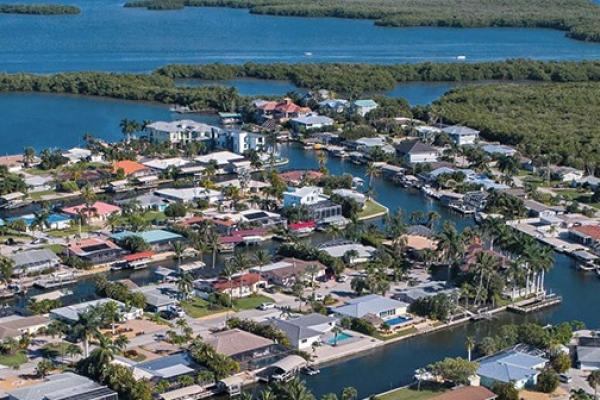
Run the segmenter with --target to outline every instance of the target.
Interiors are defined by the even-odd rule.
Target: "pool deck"
[[[353,337],[340,342],[335,346],[327,344],[317,347],[314,353],[314,364],[321,364],[360,353],[384,345],[382,341],[361,333],[351,331],[347,333]]]

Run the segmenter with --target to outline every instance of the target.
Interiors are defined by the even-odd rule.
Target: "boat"
[[[456,57],[457,60],[462,61],[466,60],[467,57],[463,55],[460,55]]]
[[[310,57],[314,54],[311,52],[305,52],[304,55],[308,57]]]
[[[600,270],[598,270],[598,265],[597,267],[594,263],[586,262],[578,262],[577,264],[577,268],[582,271],[588,272],[591,271],[595,271],[600,274]]]
[[[318,375],[320,373],[320,369],[317,368],[313,366],[308,366],[303,369],[303,373],[310,376]]]

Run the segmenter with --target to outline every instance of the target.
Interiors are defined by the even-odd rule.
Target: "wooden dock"
[[[560,304],[562,301],[562,297],[554,294],[550,294],[548,295],[544,295],[522,301],[508,306],[507,309],[511,311],[523,314],[534,312],[544,308]]]

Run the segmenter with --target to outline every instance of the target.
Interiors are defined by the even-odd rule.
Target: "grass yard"
[[[260,295],[251,295],[244,298],[236,299],[234,301],[234,308],[237,310],[242,310],[255,309],[263,303],[274,302],[272,298],[266,296]]]
[[[63,250],[65,247],[59,244],[51,244],[44,246],[44,247],[52,251],[57,255],[62,254]]]
[[[149,211],[143,214],[143,216],[146,221],[150,222],[157,221],[163,221],[167,219],[167,218],[164,213],[165,212],[155,211]]]
[[[11,355],[5,354],[0,354],[0,364],[9,367],[14,367],[22,365],[28,361],[25,351],[21,350]]]
[[[414,326],[409,328],[400,330],[400,331],[387,335],[382,334],[378,332],[372,336],[378,339],[385,341],[409,335],[417,332],[417,330]]]
[[[79,234],[80,230],[78,226],[74,227],[69,227],[68,229],[60,230],[51,230],[46,232],[49,237],[63,238]],[[99,229],[98,227],[87,225],[83,225],[85,226],[81,226],[81,233],[88,233]]]
[[[211,306],[209,302],[200,298],[196,297],[181,302],[180,305],[183,309],[190,317],[195,318],[199,318],[219,312],[227,310],[220,306],[215,305]]]
[[[444,391],[442,388],[432,387],[423,387],[418,391],[415,387],[406,388],[402,388],[383,395],[379,395],[375,396],[375,399],[380,400],[427,400],[432,398],[440,394]]]
[[[387,213],[388,209],[379,203],[371,199],[366,201],[365,206],[358,214],[358,218],[362,220],[367,219],[378,217],[383,215]]]

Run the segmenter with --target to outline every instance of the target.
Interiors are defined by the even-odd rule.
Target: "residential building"
[[[393,297],[401,301],[409,304],[422,299],[435,296],[439,294],[444,294],[450,297],[454,296],[458,293],[458,289],[447,286],[445,281],[431,281],[420,284],[417,286],[407,288],[400,291]]]
[[[345,305],[339,306],[332,309],[333,312],[339,315],[354,318],[362,318],[368,315],[372,315],[385,321],[399,316],[406,315],[408,304],[400,301],[374,294],[369,295],[363,296],[347,301]]]
[[[124,303],[116,300],[105,298],[94,300],[80,303],[64,307],[57,308],[50,310],[50,318],[68,323],[76,323],[79,319],[81,314],[83,314],[94,308],[105,305],[106,303],[113,302],[117,305],[121,313],[123,320],[131,320],[141,318],[143,315],[143,310],[139,308],[126,306]]]
[[[122,231],[114,233],[111,236],[112,240],[121,241],[130,236],[135,236],[143,239],[155,251],[162,251],[171,249],[173,243],[184,240],[182,235],[170,231],[157,229],[155,230],[149,230],[140,232]]]
[[[283,203],[284,207],[290,207],[306,205],[313,205],[328,199],[323,193],[323,188],[315,186],[304,186],[306,187],[297,188],[287,191],[283,193]]]
[[[48,215],[44,225],[42,226],[34,227],[37,229],[43,229],[60,230],[69,228],[72,220],[73,219],[63,214],[53,213]],[[31,231],[36,220],[36,215],[34,214],[19,215],[21,216],[11,217],[6,219],[7,222],[12,222],[20,220],[24,222],[27,232]]]
[[[559,180],[563,182],[576,182],[582,179],[585,175],[584,171],[576,169],[571,167],[561,166],[551,167],[550,170],[552,178]]]
[[[179,120],[177,121],[158,121],[146,126],[145,131],[149,140],[160,143],[167,142],[174,144],[185,144],[192,141],[211,140],[217,137],[221,130],[220,128],[191,120]]]
[[[28,193],[35,193],[39,192],[48,191],[53,188],[52,181],[53,183],[53,177],[49,176],[29,175],[31,176],[25,176],[24,181],[28,188]]]
[[[259,152],[263,152],[266,151],[266,136],[261,133],[251,132],[236,130],[228,130],[226,131],[222,131],[218,138],[218,147],[239,155],[243,154],[247,151],[252,150]]]
[[[329,100],[324,100],[318,103],[321,110],[330,112],[341,113],[345,111],[348,105],[348,100],[340,99],[327,99]]]
[[[15,192],[6,194],[0,196],[0,208],[13,208],[17,207],[25,202],[27,195],[21,192]]]
[[[523,201],[523,203],[525,208],[528,212],[531,217],[536,217],[545,218],[554,217],[560,214],[564,214],[565,208],[561,206],[548,206],[535,200],[527,199]]]
[[[478,140],[479,136],[479,131],[468,127],[458,125],[443,127],[442,131],[447,134],[454,143],[459,146],[466,145],[473,145]]]
[[[403,159],[407,164],[430,163],[438,162],[439,153],[437,149],[418,140],[408,139],[410,140],[404,140],[396,146],[396,152],[397,156]]]
[[[279,176],[287,185],[293,187],[297,187],[301,186],[302,182],[305,181],[311,182],[313,184],[317,182],[323,178],[324,174],[319,171],[313,170],[289,170],[289,171],[280,172]]]
[[[136,161],[128,160],[123,160],[121,161],[117,161],[113,163],[113,169],[112,167],[113,174],[119,174],[121,171],[124,175],[124,176],[132,178],[141,177],[148,174],[150,171],[148,167],[143,164]]]
[[[111,241],[96,237],[81,239],[68,243],[66,252],[68,256],[75,256],[81,259],[89,262],[93,264],[108,263],[117,260],[125,251],[116,244]]]
[[[116,214],[120,214],[122,210],[120,207],[100,201],[97,201],[88,208],[85,204],[64,208],[62,211],[69,216],[77,218],[81,215],[85,215],[89,223],[100,223],[106,220],[110,215]]]
[[[175,285],[173,284],[162,284],[158,285],[152,285],[144,286],[132,289],[132,292],[138,292],[144,295],[146,302],[146,308],[152,312],[159,312],[164,311],[177,304],[180,294]]]
[[[334,123],[334,119],[324,116],[311,114],[306,116],[302,117],[295,118],[290,121],[291,125],[295,132],[306,132],[312,130],[318,130],[332,127]]]
[[[367,199],[366,195],[354,190],[348,189],[332,189],[332,194],[339,196],[343,198],[350,199],[356,202],[360,207],[364,207],[365,203],[366,203]]]
[[[577,352],[577,365],[580,370],[585,371],[591,371],[600,370],[600,346],[595,345],[578,345],[576,350]]]
[[[322,278],[326,273],[326,267],[318,261],[307,261],[294,258],[284,258],[280,260],[263,266],[258,266],[251,269],[251,272],[258,273],[270,283],[282,287],[291,287],[296,281],[309,281],[312,279],[317,280]],[[307,273],[308,266],[316,266],[316,270],[313,277]]]
[[[245,167],[249,167],[249,161],[245,159],[243,155],[234,153],[230,151],[219,151],[196,157],[195,160],[201,165],[205,167],[212,163],[214,163],[217,169],[216,173],[222,174],[227,173],[234,172]]]
[[[433,397],[429,400],[494,400],[498,397],[495,393],[488,389],[484,387],[480,386],[459,386],[461,387],[456,387],[441,394]]]
[[[0,341],[9,338],[18,339],[25,334],[33,335],[43,328],[47,327],[50,323],[50,319],[48,317],[41,315],[37,315],[26,317],[16,315],[12,315],[0,319]]]
[[[370,99],[360,99],[352,102],[351,109],[354,113],[363,117],[368,113],[378,107],[378,104],[374,100]]]
[[[74,147],[62,153],[62,156],[68,159],[68,163],[71,164],[77,163],[84,160],[88,160],[92,156],[92,152],[90,150],[76,147]]]
[[[517,153],[516,149],[510,146],[499,144],[486,144],[481,147],[483,151],[491,155],[509,156],[509,157],[513,156]]]
[[[290,119],[305,116],[312,112],[311,108],[298,106],[289,98],[284,98],[282,102],[259,100],[255,100],[253,104],[257,111],[257,118],[260,123],[267,119],[273,119],[281,122],[285,122]]]
[[[161,159],[155,158],[157,159],[151,159],[143,162],[143,165],[151,169],[155,173],[161,172],[166,170],[170,168],[181,168],[186,166],[190,164],[190,160],[178,157],[172,157],[174,158]]]
[[[366,246],[362,244],[343,240],[334,241],[325,243],[318,246],[318,248],[335,258],[344,258],[348,264],[353,264],[366,262],[370,260],[376,251],[374,247],[370,246]],[[351,256],[348,255],[352,253],[356,253]]]
[[[436,136],[442,132],[440,128],[425,125],[423,126],[418,126],[414,127],[414,136],[418,138],[423,142],[428,143],[432,143],[435,139]]]
[[[538,356],[532,355],[515,350],[509,350],[499,354],[480,360],[477,374],[481,379],[481,384],[486,387],[491,388],[496,383],[511,383],[519,390],[529,386],[534,386],[537,382],[537,378],[542,370],[546,365],[548,360]]]
[[[75,400],[79,399],[92,400],[118,400],[118,394],[112,390],[89,379],[71,372],[66,372],[60,374],[48,376],[41,382],[30,385],[17,389],[8,391],[8,400]]]
[[[213,185],[218,188],[233,187],[244,190],[244,192],[249,193],[258,193],[262,190],[270,187],[270,184],[266,182],[249,179],[249,180],[232,179],[232,180],[217,182]]]
[[[571,239],[585,246],[589,247],[592,251],[598,255],[600,255],[600,225],[581,225],[572,227],[569,231],[569,235]]]
[[[186,204],[192,203],[201,200],[205,200],[210,204],[214,204],[223,199],[223,194],[219,191],[214,190],[201,187],[197,187],[193,188],[166,188],[157,190],[153,193],[157,196],[169,201],[179,202]]]
[[[24,156],[21,154],[17,155],[0,156],[0,166],[5,166],[10,173],[16,173],[22,171],[24,164]],[[35,157],[34,163],[39,163],[39,158]]]
[[[313,345],[320,343],[322,335],[332,331],[337,323],[337,318],[316,313],[312,313],[307,315],[303,315],[299,317],[285,320],[283,319],[271,319],[265,323],[273,325],[286,334],[292,346],[299,350],[306,350],[311,349]]]
[[[231,280],[223,278],[219,278],[214,280],[201,280],[194,282],[194,287],[199,291],[206,294],[214,292],[227,294],[232,297],[235,298],[245,297],[256,293],[260,287],[266,286],[267,282],[260,274],[253,272],[249,273],[243,273],[232,277]]]
[[[35,249],[31,250],[26,250],[11,255],[10,258],[13,262],[13,273],[16,275],[35,273],[50,269],[54,269],[60,265],[60,259],[54,252],[49,249]]]
[[[211,346],[219,353],[230,357],[239,362],[244,362],[269,355],[272,351],[275,344],[273,340],[269,339],[238,329],[233,329],[214,333],[205,339],[205,342]]]
[[[133,368],[133,374],[136,379],[147,379],[154,382],[164,380],[172,382],[182,376],[191,375],[196,375],[201,370],[205,368],[194,362],[190,355],[186,351],[154,359],[136,364]]]

